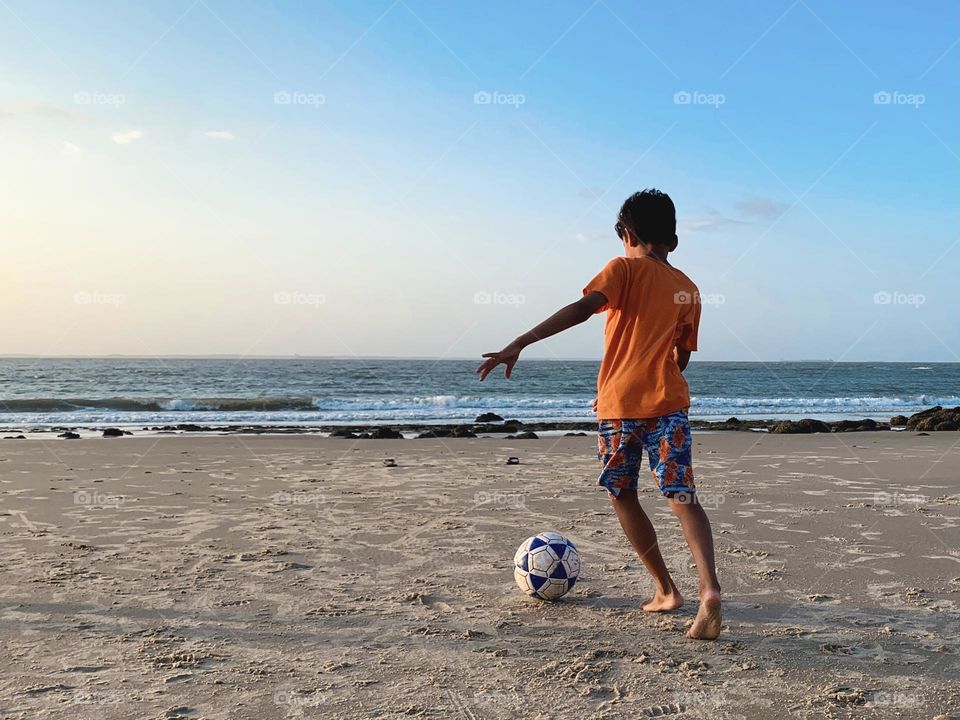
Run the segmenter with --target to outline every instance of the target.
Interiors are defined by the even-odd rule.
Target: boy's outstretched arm
[[[676,357],[679,368],[682,373],[685,370],[689,362],[691,355],[691,351],[676,345],[675,349]]]
[[[586,321],[609,301],[602,293],[594,291],[586,294],[581,299],[562,308],[540,324],[517,338],[499,352],[482,354],[486,359],[476,370],[482,382],[498,364],[505,364],[505,377],[509,378],[522,350],[526,347],[538,341],[554,335]]]

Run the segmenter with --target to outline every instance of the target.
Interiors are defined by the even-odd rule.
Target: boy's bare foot
[[[706,590],[701,595],[699,609],[693,624],[687,634],[690,638],[708,640],[713,640],[717,638],[721,629],[721,600],[720,593],[715,590]]]
[[[642,605],[642,609],[646,612],[665,612],[674,610],[680,608],[684,603],[683,598],[677,589],[673,588],[670,592],[666,593],[657,590],[653,598]]]

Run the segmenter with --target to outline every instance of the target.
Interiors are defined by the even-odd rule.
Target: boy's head
[[[674,250],[677,246],[675,205],[666,193],[650,188],[633,194],[625,200],[618,214],[618,220],[615,227],[618,236],[626,245],[635,245],[639,243],[649,246],[661,246],[669,252]]]

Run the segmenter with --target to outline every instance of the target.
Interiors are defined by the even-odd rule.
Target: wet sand
[[[653,585],[625,541],[603,491],[597,487],[593,438],[345,440],[300,436],[174,436],[0,441],[0,637],[4,670],[0,677],[0,718],[368,718],[387,717],[546,718],[692,717],[715,718],[960,718],[960,433],[866,432],[851,434],[784,435],[721,433],[695,435],[697,485],[714,526],[724,600],[724,629],[717,643],[692,641],[683,635],[696,610],[695,574],[678,526],[651,482],[640,493],[688,605],[673,614],[653,616],[638,610]],[[577,544],[583,563],[581,580],[566,598],[550,605],[527,599],[513,584],[511,559],[525,537],[548,529],[560,530]],[[503,464],[513,454],[521,465]]]

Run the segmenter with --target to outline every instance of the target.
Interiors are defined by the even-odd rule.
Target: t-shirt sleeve
[[[621,305],[626,283],[626,269],[620,258],[615,258],[608,263],[583,289],[584,296],[591,292],[599,292],[606,297],[607,303],[598,309],[597,313],[603,312],[609,309],[618,309]]]
[[[681,348],[692,352],[697,350],[698,332],[702,306],[700,300],[699,292],[695,291],[693,294],[686,293],[693,301],[685,304],[680,315],[680,330],[677,342],[677,346]]]

